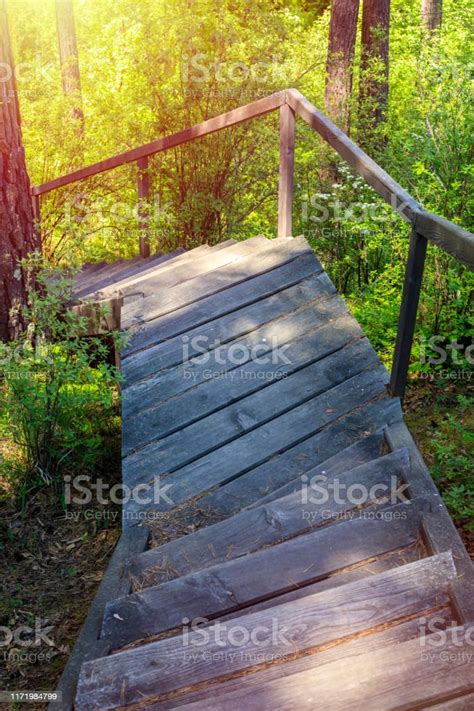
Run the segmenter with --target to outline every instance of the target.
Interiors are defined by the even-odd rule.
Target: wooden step
[[[261,434],[263,426],[272,422],[274,427],[285,423],[284,418],[298,421],[301,408],[313,419],[306,424],[314,429],[319,423],[326,424],[323,417],[333,415],[333,409],[339,401],[343,415],[351,394],[357,395],[357,378],[369,388],[385,373],[377,364],[377,358],[365,338],[361,339],[279,381],[275,382],[268,388],[256,392],[181,430],[149,445],[125,458],[123,464],[125,479],[130,486],[148,481],[158,474],[165,474],[180,468],[237,439],[242,439],[253,430]],[[293,431],[289,436],[297,436],[298,432]],[[148,472],[147,478],[143,478],[143,472]],[[280,435],[284,439],[284,429]]]
[[[185,282],[209,271],[220,268],[227,264],[237,261],[246,255],[254,253],[257,246],[265,246],[267,242],[264,237],[258,236],[221,250],[215,250],[206,245],[194,249],[188,252],[179,260],[163,266],[156,275],[150,269],[145,273],[140,274],[123,281],[120,286],[121,293],[126,297],[133,293],[141,296],[139,297],[153,296],[180,283]],[[106,287],[100,291],[103,299],[109,296],[110,287]]]
[[[263,599],[276,597],[290,590],[310,584],[331,574],[336,570],[411,544],[417,539],[420,529],[420,506],[418,501],[379,509],[378,519],[375,511],[353,517],[346,521],[327,525],[245,555],[201,569],[159,585],[147,588],[110,603],[105,610],[102,635],[116,649],[131,642],[178,627],[182,624],[183,617],[191,618],[200,616],[211,619],[248,606]],[[290,513],[294,517],[304,517],[298,500]],[[331,504],[326,504],[326,509],[331,512]],[[350,535],[351,545],[346,544]],[[315,511],[320,517],[325,514]]]
[[[360,654],[347,654],[346,645],[336,648],[338,654],[331,663],[318,663],[318,654],[310,658],[314,665],[306,671],[267,682],[259,683],[258,674],[239,678],[240,687],[225,691],[216,685],[208,689],[206,697],[216,711],[239,711],[243,708],[258,711],[273,711],[276,706],[283,711],[292,711],[296,708],[311,711],[317,707],[332,711],[368,709],[372,711],[397,711],[401,709],[424,709],[450,711],[468,711],[473,708],[474,688],[472,644],[467,641],[471,629],[467,626],[449,627],[440,642],[427,638],[427,644],[423,646],[419,635],[410,641],[385,640],[384,646],[371,650],[372,636],[364,641]],[[192,710],[205,708],[200,701],[187,702],[184,694],[172,707]],[[165,709],[167,705],[157,704],[146,705],[148,709]],[[432,619],[439,624],[441,616],[438,612]],[[420,620],[420,628],[425,620]]]
[[[298,283],[269,296],[261,299],[246,306],[241,306],[238,301],[234,304],[235,308],[216,319],[209,320],[204,324],[198,324],[186,331],[186,335],[191,344],[194,336],[201,336],[201,344],[206,337],[210,343],[217,341],[223,344],[267,322],[325,295],[334,294],[336,290],[325,274],[318,274],[310,277]],[[163,335],[158,339],[156,332],[155,324],[152,320],[133,333],[132,341],[124,349],[122,357],[127,359],[131,354],[147,349],[146,357],[161,360],[161,353],[169,354],[172,348],[178,346],[178,354],[182,356],[182,333],[177,334],[174,338],[168,337],[164,343]],[[173,359],[172,364],[180,363],[179,359]],[[149,350],[152,345],[154,350]]]
[[[129,330],[131,349],[136,338],[151,346],[185,333],[190,330],[245,307],[250,304],[256,304],[261,300],[297,284],[304,279],[315,276],[315,262],[313,254],[308,252],[302,256],[278,266],[263,274],[254,276],[245,281],[230,286],[219,293],[219,298],[210,295],[157,318],[149,320]],[[330,289],[336,291],[326,274],[320,274]],[[131,351],[123,350],[124,355]]]
[[[189,361],[189,372],[201,375],[201,380],[192,387],[164,401],[160,396],[155,407],[145,409],[134,417],[129,417],[123,430],[122,455],[126,455],[132,450],[140,448],[153,441],[163,438],[245,398],[246,404],[251,395],[258,392],[264,398],[262,391],[266,389],[271,408],[273,390],[285,391],[284,383],[291,387],[297,373],[314,365],[316,379],[322,370],[315,365],[346,347],[351,354],[359,353],[363,347],[350,349],[348,344],[361,339],[362,331],[353,318],[345,314],[325,324],[305,332],[301,336],[297,333],[298,313],[293,313],[294,332],[289,342],[281,338],[273,350],[267,350],[267,343],[274,344],[273,337],[262,342],[262,353],[246,346],[234,351],[230,345],[230,358],[234,352],[247,357],[247,361],[240,366],[230,363],[231,370],[226,369],[225,360],[229,350],[219,355],[219,361],[199,362],[195,372],[192,367],[194,362]],[[184,379],[180,369],[175,375],[175,385],[182,386]],[[254,352],[258,354],[255,360],[250,360],[250,354]],[[167,378],[168,387],[173,385],[173,379]],[[275,322],[275,333],[278,333],[279,324]],[[306,377],[311,378],[313,374],[309,370]],[[315,320],[310,312],[310,323]],[[215,350],[209,356],[215,355]]]
[[[381,456],[383,449],[387,454],[388,448],[382,429],[371,434],[340,451],[320,464],[302,472],[309,478],[320,475],[331,477],[342,472],[348,472]],[[282,498],[301,490],[303,476],[299,475],[287,483],[249,504],[247,508],[254,508]],[[397,451],[407,451],[403,449]]]
[[[336,466],[328,470],[321,467],[307,471],[307,486],[324,471],[325,480],[318,481],[318,496],[323,497],[322,491],[327,492],[327,498],[319,503],[310,500],[313,491],[308,487],[306,497],[302,493],[300,480],[300,490],[285,497],[239,513],[230,518],[158,547],[151,549],[136,557],[130,564],[130,574],[146,586],[155,585],[259,550],[264,547],[276,544],[326,523],[331,516],[357,509],[357,505],[342,497],[340,501],[335,501],[334,493],[327,485],[337,479],[347,487],[354,485],[364,485],[369,491],[376,485],[385,486],[387,492],[391,490],[393,482],[401,480],[409,463],[406,448],[375,459],[348,470]]]
[[[230,261],[222,268],[212,270],[179,284],[156,297],[149,296],[131,304],[125,303],[122,312],[123,324],[127,328],[139,323],[153,319],[176,310],[201,299],[220,292],[234,285],[247,281],[258,274],[262,274],[305,254],[312,254],[305,240],[296,238],[269,241],[267,245],[256,244],[252,246],[255,254]],[[313,254],[315,269],[321,271],[321,267]],[[223,251],[224,255],[240,246],[239,245]],[[162,288],[163,284],[154,284],[154,289]]]
[[[429,558],[353,583],[263,611],[235,618],[230,628],[248,631],[244,639],[239,635],[238,655],[232,645],[232,635],[224,641],[212,638],[217,634],[215,624],[206,629],[210,639],[203,644],[203,631],[191,631],[184,641],[182,635],[152,643],[84,664],[79,678],[76,709],[92,708],[111,709],[173,692],[231,674],[241,673],[256,666],[262,657],[277,659],[283,654],[301,655],[355,634],[366,633],[388,624],[393,624],[449,604],[448,587],[456,572],[450,553]],[[262,635],[249,635],[258,627]],[[190,656],[185,655],[187,644]],[[421,649],[417,639],[417,653]],[[279,564],[279,571],[286,570]]]
[[[259,501],[271,492],[300,476],[314,466],[320,464],[358,440],[369,435],[388,423],[398,421],[403,417],[398,399],[387,397],[381,397],[365,405],[355,407],[334,420],[330,420],[321,430],[317,428],[302,440],[272,454],[267,460],[257,464],[231,480],[200,498],[196,513],[193,518],[193,509],[183,512],[183,516],[198,525],[206,525],[206,521],[218,520],[229,516],[250,505]]]
[[[227,337],[221,344],[215,342],[211,324],[207,327],[200,327],[200,333],[190,332],[153,347],[132,354],[123,360],[122,367],[128,386],[143,380],[143,389],[152,388],[153,397],[162,400],[207,379],[205,375],[212,369],[220,372],[234,368],[251,359],[254,353],[258,355],[272,350],[275,344],[282,344],[347,312],[344,302],[325,283],[317,285],[312,298],[292,305],[287,303],[285,297],[278,299],[273,313],[266,308],[267,304],[262,303],[261,312],[252,328],[252,320],[239,319],[233,314],[224,317],[215,327],[218,333],[222,328],[222,335]],[[207,351],[205,359],[197,351],[196,345],[186,362],[184,346],[193,349],[193,339],[197,335],[197,347]],[[166,389],[165,383],[179,383],[175,385]],[[237,362],[231,358],[236,351],[238,356]]]

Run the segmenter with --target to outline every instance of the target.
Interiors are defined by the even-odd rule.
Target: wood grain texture
[[[353,408],[347,403],[349,409],[344,415],[331,421],[319,431],[312,432],[300,442],[290,444],[287,448],[276,452],[265,461],[258,464],[231,481],[200,498],[199,505],[204,512],[214,513],[221,517],[232,515],[245,507],[254,503],[279,487],[293,480],[313,467],[320,464],[361,438],[366,436],[389,423],[398,421],[403,417],[398,399],[383,397],[365,405]]]
[[[299,337],[294,328],[298,323],[298,314],[294,313],[289,333],[278,341],[265,339],[258,344],[258,353],[254,347],[255,359],[247,360],[241,367],[231,362],[229,371],[224,364],[206,361],[204,372],[201,367],[198,372],[203,374],[203,379],[194,386],[151,408],[145,408],[134,417],[129,417],[123,430],[122,443],[122,456],[127,455],[130,451],[139,449],[151,442],[165,437],[250,396],[266,389],[270,408],[272,404],[272,391],[280,383],[292,381],[295,374],[337,352],[362,336],[362,331],[352,317],[345,315],[330,321],[322,327],[313,329]],[[191,361],[188,369],[178,373],[178,386],[182,384],[183,377],[189,372],[194,373]],[[283,319],[275,326],[275,332],[285,333]],[[230,356],[237,351],[230,345]],[[248,349],[243,356],[252,352]],[[242,351],[238,351],[240,361]],[[199,356],[200,362],[204,356]],[[194,382],[190,379],[188,385]]]
[[[148,321],[129,330],[130,346],[124,349],[124,357],[135,350],[135,339],[143,344],[143,347],[157,345],[165,341],[231,313],[295,285],[302,281],[315,275],[315,262],[312,254],[308,253],[262,274],[252,277],[247,281],[232,286],[219,293],[218,299],[210,295],[173,312]],[[328,288],[335,289],[326,274],[321,274],[321,278],[329,284]]]
[[[145,298],[139,298],[124,304],[122,316],[124,326],[128,328],[132,326],[177,310],[210,295],[219,293],[231,286],[248,281],[257,275],[264,273],[311,252],[306,240],[299,238],[289,239],[283,238],[278,240],[269,241],[268,244],[258,250],[258,259],[253,255],[227,264],[225,269],[217,269],[171,288],[166,293],[156,297],[149,295]],[[315,271],[322,271],[314,254],[313,259],[315,266]]]
[[[350,584],[265,611],[237,618],[234,624],[250,631],[256,628],[267,631],[267,635],[251,639],[239,645],[238,654],[230,656],[231,639],[222,644],[212,638],[202,646],[203,633],[199,630],[189,633],[187,648],[181,635],[87,663],[82,668],[76,700],[77,709],[98,708],[106,709],[143,700],[149,695],[162,694],[216,678],[225,674],[241,672],[256,665],[257,655],[277,659],[287,650],[288,655],[312,650],[329,642],[409,616],[448,602],[447,589],[455,573],[451,555],[443,554],[398,568],[367,579]],[[186,675],[179,675],[187,649],[190,658],[186,666]],[[281,632],[286,642],[282,645]]]
[[[353,515],[346,521],[330,524],[252,553],[231,559],[161,584],[147,588],[110,603],[105,611],[102,635],[116,649],[130,642],[182,626],[184,617],[191,619],[201,616],[209,620],[267,599],[274,599],[277,605],[277,596],[320,580],[340,569],[413,543],[419,535],[420,517],[424,502],[414,502],[360,513],[353,508]],[[328,504],[324,510],[314,511],[320,516],[319,525],[326,512],[340,515],[339,509]],[[311,512],[311,507],[305,506],[300,510],[300,517]],[[276,518],[272,525],[279,526]]]
[[[278,708],[284,711],[292,711],[296,708],[311,711],[315,708],[323,708],[332,711],[359,711],[362,707],[370,711],[429,708],[470,710],[474,680],[472,673],[472,646],[466,642],[456,643],[456,635],[462,639],[466,629],[457,627],[446,632],[447,640],[440,646],[422,647],[419,638],[367,652],[347,660],[343,658],[328,664],[253,688],[229,693],[213,700],[212,708],[218,711],[236,711],[243,708],[258,711]],[[199,702],[179,707],[188,710],[202,708]],[[460,697],[453,706],[452,696]]]
[[[347,487],[359,484],[370,489],[378,484],[386,485],[388,492],[393,480],[398,481],[403,475],[408,462],[407,450],[400,450],[347,470],[338,467],[331,470],[319,467],[308,471],[304,484],[309,487],[313,479],[328,495],[319,503],[311,499],[312,490],[308,488],[306,499],[301,490],[303,482],[299,480],[299,490],[287,496],[239,513],[230,518],[148,551],[137,557],[131,562],[130,573],[134,576],[145,576],[145,586],[154,585],[258,550],[269,545],[273,545],[324,523],[330,515],[338,514],[354,509],[355,505],[344,497],[335,497],[334,491],[326,486],[336,478]],[[318,497],[323,498],[323,493],[318,491]]]
[[[269,428],[280,436],[280,445],[289,440],[295,442],[332,420],[335,412],[344,415],[348,403],[374,389],[380,393],[382,385],[376,376],[385,376],[385,371],[378,370],[376,357],[366,340],[362,339],[280,381],[274,382],[270,388],[255,393],[169,436],[148,445],[123,460],[123,468],[125,479],[130,486],[152,480],[153,476],[172,472],[219,450],[226,445],[231,446],[233,440],[239,439],[241,448],[247,446],[251,440],[264,451]],[[205,472],[198,478],[204,482],[206,477]],[[286,430],[289,422],[293,423],[291,431]],[[221,459],[225,453],[218,451],[217,456]],[[253,438],[247,438],[253,432]]]

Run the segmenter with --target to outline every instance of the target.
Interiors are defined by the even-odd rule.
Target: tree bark
[[[326,73],[325,107],[328,114],[343,131],[349,132],[354,50],[358,18],[359,0],[333,0],[332,4],[329,35],[328,53]]]
[[[18,337],[22,329],[22,320],[21,307],[26,301],[27,275],[19,265],[19,261],[32,251],[41,249],[39,235],[35,230],[30,190],[30,183],[26,168],[20,121],[20,115],[13,60],[11,48],[5,0],[0,0],[0,65],[1,69],[0,84],[0,340],[12,340]]]
[[[385,118],[388,100],[389,80],[389,40],[390,18],[390,0],[364,0],[362,18],[361,57],[361,66],[359,96],[360,123],[362,131],[367,134],[362,137],[362,142],[367,144],[370,134]]]
[[[56,0],[56,10],[57,30],[62,79],[63,93],[71,102],[71,114],[74,120],[78,121],[78,129],[81,134],[83,132],[84,118],[82,107],[82,100],[80,76],[79,62],[75,26],[73,0]]]
[[[422,15],[422,21],[425,28],[430,32],[431,32],[437,29],[441,26],[442,16],[442,0],[422,0],[422,5],[421,9]]]

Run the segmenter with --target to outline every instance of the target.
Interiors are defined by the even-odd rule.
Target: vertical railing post
[[[295,114],[288,104],[283,104],[280,108],[280,154],[278,208],[278,237],[292,236],[292,214],[293,200],[294,166],[295,128]]]
[[[40,206],[40,196],[32,194],[31,199],[32,197],[32,204],[33,216],[35,223],[35,228],[39,236],[40,232],[41,213]]]
[[[427,239],[413,230],[411,235],[409,252],[405,275],[398,327],[389,388],[392,395],[403,398],[406,384],[413,338],[415,329],[417,312],[422,281],[427,247]]]
[[[148,169],[148,157],[137,159],[138,173],[137,183],[138,195],[138,211],[140,234],[140,255],[145,258],[150,256],[149,223],[149,191],[150,185]]]

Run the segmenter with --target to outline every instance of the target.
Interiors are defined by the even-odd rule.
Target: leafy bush
[[[58,495],[61,490],[60,472],[67,461],[77,466],[92,465],[102,442],[97,414],[103,422],[110,416],[114,404],[115,387],[119,380],[117,369],[107,361],[109,349],[102,338],[85,337],[87,318],[66,307],[71,299],[72,277],[65,272],[54,272],[42,264],[38,256],[28,262],[28,268],[34,270],[39,288],[28,293],[28,305],[23,312],[27,327],[23,340],[0,345],[0,373],[3,377],[2,418],[3,428],[20,448],[22,459],[21,466],[16,466],[10,476],[23,502],[32,491],[47,484]],[[114,333],[112,337],[116,341],[118,336]]]
[[[454,519],[457,523],[464,522],[466,529],[474,532],[474,483],[472,477],[472,464],[474,444],[474,434],[469,419],[472,403],[470,399],[463,395],[458,395],[456,413],[448,413],[444,422],[434,433],[432,440],[435,458],[431,469],[433,476]]]

